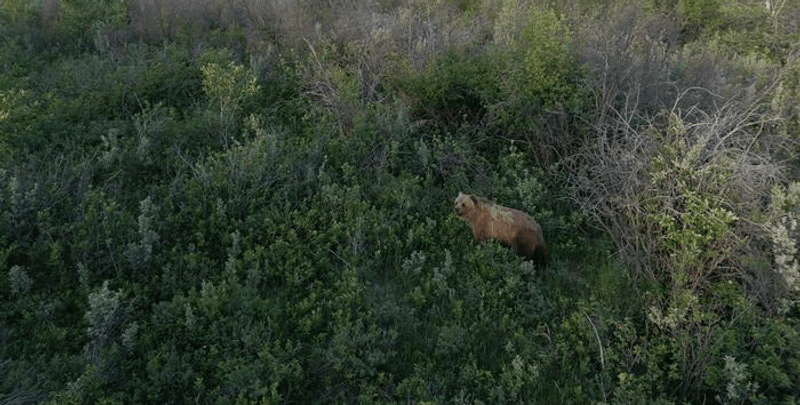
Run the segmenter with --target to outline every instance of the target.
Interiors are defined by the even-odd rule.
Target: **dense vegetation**
[[[370,403],[440,404],[455,403],[720,403],[797,404],[800,398],[800,3],[788,0],[619,0],[615,1],[461,0],[290,1],[232,0],[1,0],[0,11],[0,404],[235,403],[239,404]],[[551,266],[541,269],[496,243],[477,244],[451,208],[458,191],[475,193],[528,212],[542,224],[551,252]]]

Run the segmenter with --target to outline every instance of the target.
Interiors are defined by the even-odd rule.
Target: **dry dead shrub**
[[[234,27],[245,30],[252,47],[261,41],[274,42],[279,41],[289,48],[302,46],[302,38],[314,33],[314,10],[321,9],[309,1],[257,0],[130,0],[129,5],[130,26],[137,36],[148,41],[159,41],[167,39],[174,39],[180,35],[200,38],[201,34],[209,29],[216,28],[225,30]]]
[[[313,36],[303,36],[304,48],[308,53],[308,63],[304,68],[302,74],[306,87],[305,94],[320,101],[334,112],[342,130],[346,132],[352,124],[358,103],[374,103],[384,101],[386,96],[385,85],[387,75],[415,75],[422,71],[429,61],[446,52],[476,42],[489,25],[483,16],[463,13],[456,7],[445,2],[412,1],[389,10],[373,2],[343,2],[331,3],[326,12],[316,14],[320,18],[315,24]]]
[[[584,145],[583,152],[569,159],[574,168],[572,180],[576,193],[575,199],[615,241],[620,257],[636,275],[652,280],[669,280],[676,289],[700,292],[711,280],[724,276],[744,279],[752,288],[764,283],[763,277],[753,274],[743,257],[769,257],[768,247],[752,250],[769,237],[764,217],[772,188],[783,181],[782,167],[773,151],[786,147],[785,138],[774,133],[777,118],[760,109],[775,85],[763,89],[754,95],[745,95],[725,101],[703,89],[691,88],[678,93],[672,107],[652,116],[640,115],[638,105],[626,104],[622,110],[607,106],[610,116],[599,121],[602,125],[594,128],[596,136]],[[713,111],[704,111],[696,107],[686,109],[679,107],[695,92],[704,92],[720,100],[720,106]]]
[[[390,32],[395,41],[398,52],[408,60],[412,69],[418,72],[422,70],[430,60],[447,51],[466,45],[479,43],[482,38],[486,37],[491,25],[483,13],[463,13],[458,8],[447,2],[437,2],[433,4],[425,1],[417,1],[396,9],[391,14],[393,22]]]
[[[590,74],[594,79],[597,90],[593,122],[602,127],[606,118],[616,115],[608,109],[616,109],[625,114],[625,109],[635,105],[639,109],[651,111],[667,104],[675,98],[674,87],[665,86],[670,70],[670,56],[676,46],[680,28],[679,23],[674,16],[647,13],[637,5],[624,4],[596,9],[593,13],[572,22],[577,50],[583,63],[590,68]]]
[[[203,33],[210,29],[235,30],[244,36],[244,45],[257,61],[263,52],[270,54],[277,48],[283,53],[304,56],[307,62],[300,70],[306,88],[305,93],[333,110],[343,131],[351,126],[360,102],[370,103],[383,101],[386,92],[383,87],[387,74],[400,75],[417,74],[432,59],[451,49],[477,43],[490,36],[491,24],[484,12],[464,12],[456,2],[416,0],[400,2],[338,0],[329,2],[269,0],[130,0],[129,11],[131,29],[139,37],[149,41],[180,39],[194,41],[199,50],[203,45]],[[484,8],[495,7],[489,0]]]
[[[575,45],[581,61],[589,68],[596,90],[596,102],[593,122],[602,124],[601,120],[613,115],[608,108],[621,109],[634,104],[642,113],[653,114],[664,108],[669,108],[677,98],[680,108],[686,109],[698,107],[708,112],[714,109],[719,100],[714,94],[733,99],[744,90],[760,81],[778,76],[777,67],[767,60],[751,53],[733,54],[717,38],[680,45],[681,23],[676,15],[657,13],[634,4],[618,4],[613,6],[600,8],[571,22],[576,38]],[[678,99],[677,90],[700,86],[711,91],[689,93]]]
[[[792,115],[774,105],[786,106],[790,97],[792,62],[782,68],[756,55],[726,54],[714,39],[685,45],[678,45],[679,24],[673,16],[654,14],[633,5],[620,5],[597,11],[593,18],[583,18],[572,22],[578,51],[594,79],[595,105],[590,134],[581,151],[566,160],[572,167],[576,199],[615,241],[620,259],[638,276],[653,280],[670,280],[675,291],[698,293],[720,276],[739,279],[749,294],[771,308],[785,289],[775,287],[784,281],[772,264],[779,227],[770,213],[773,187],[786,183],[786,160],[794,157],[792,135],[786,129]],[[786,220],[784,226],[793,229]]]
[[[51,32],[54,25],[60,24],[61,20],[60,14],[61,12],[61,6],[59,0],[43,0],[40,4],[40,23],[46,30]]]

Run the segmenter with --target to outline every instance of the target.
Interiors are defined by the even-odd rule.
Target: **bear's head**
[[[476,207],[477,201],[474,196],[470,195],[466,195],[460,192],[454,202],[454,213],[460,217],[464,215],[471,211]]]

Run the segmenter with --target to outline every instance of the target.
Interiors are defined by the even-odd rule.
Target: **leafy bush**
[[[707,115],[701,111],[674,109],[658,120],[653,120],[641,127],[631,125],[638,117],[620,115],[616,124],[601,130],[599,143],[587,145],[587,154],[579,158],[588,160],[587,172],[574,177],[579,200],[593,212],[615,240],[626,261],[641,274],[652,280],[667,276],[674,278],[687,265],[694,269],[689,276],[690,284],[696,286],[703,284],[708,274],[734,264],[732,255],[737,249],[731,226],[737,218],[746,218],[754,214],[751,202],[768,196],[769,190],[780,178],[780,168],[771,157],[751,147],[762,122],[746,104],[730,103],[712,115]],[[675,261],[697,257],[713,250],[712,261],[679,263]],[[758,103],[758,99],[741,102]]]
[[[569,48],[572,41],[572,32],[559,15],[552,9],[533,6],[528,8],[521,8],[513,2],[508,2],[498,18],[496,31],[495,42],[506,45],[509,49],[511,59],[507,67],[508,75],[503,82],[504,93],[512,100],[519,98],[533,104],[529,108],[533,111],[541,109],[547,111],[562,106],[568,110],[577,102],[580,95],[574,77],[578,71],[573,61]],[[514,24],[519,26],[504,30],[499,27],[508,24],[507,19],[522,19]]]
[[[701,28],[713,28],[713,24],[717,22],[716,18],[720,8],[721,2],[717,0],[679,0],[677,7],[678,14],[684,19],[685,30],[695,35]]]
[[[108,45],[108,30],[117,30],[122,28],[127,19],[127,2],[115,0],[100,4],[84,0],[65,0],[60,2],[64,30],[70,39],[76,40],[80,44],[89,44],[95,34],[94,43],[99,50],[107,49]]]
[[[512,138],[526,141],[539,164],[548,165],[556,161],[555,156],[571,153],[583,132],[582,125],[577,121],[590,99],[585,80],[586,72],[580,67],[576,59],[572,30],[565,18],[552,9],[540,6],[523,6],[515,2],[507,2],[504,6],[495,24],[495,43],[503,45],[506,51],[497,56],[501,61],[501,70],[499,80],[502,91],[491,107],[492,115],[500,127],[498,133],[509,134]]]
[[[221,135],[227,144],[237,121],[238,115],[243,103],[254,96],[259,90],[255,74],[249,69],[229,61],[227,66],[221,66],[215,62],[208,63],[200,67],[203,74],[203,88],[213,103],[218,104],[219,114],[219,121],[222,131]]]
[[[419,79],[410,81],[409,85],[404,87],[414,101],[411,113],[424,119],[433,119],[435,123],[449,127],[456,127],[462,123],[479,123],[485,119],[487,108],[499,95],[499,84],[496,76],[499,72],[492,72],[493,63],[489,55],[478,55],[460,54],[453,52],[444,55],[429,64]]]
[[[539,164],[552,164],[552,151],[563,154],[574,145],[576,128],[573,120],[586,103],[588,96],[580,78],[584,75],[579,68],[570,49],[571,38],[569,26],[552,9],[509,2],[504,4],[495,24],[494,44],[445,54],[428,65],[420,77],[401,84],[401,89],[412,101],[412,114],[428,120],[432,120],[432,124],[442,126],[444,131],[470,131],[476,139],[508,138],[527,141]],[[554,128],[543,131],[538,128],[552,125]]]

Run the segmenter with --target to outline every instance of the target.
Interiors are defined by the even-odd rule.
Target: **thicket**
[[[797,157],[800,132],[800,6],[786,0],[767,2],[697,0],[592,2],[489,1],[477,0],[334,2],[123,0],[6,0],[0,8],[0,403],[664,403],[796,403],[800,397],[800,162]],[[542,225],[553,259],[549,268],[538,268],[497,243],[477,244],[451,209],[458,191],[477,193],[528,212]]]

